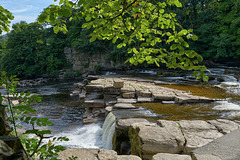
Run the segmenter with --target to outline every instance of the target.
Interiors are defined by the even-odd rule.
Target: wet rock
[[[79,99],[82,100],[80,99],[85,99],[86,97],[86,91],[85,90],[81,90],[83,91],[79,94]]]
[[[84,99],[88,100],[101,99],[103,99],[103,94],[98,92],[91,92],[88,94],[86,94],[86,98]]]
[[[116,123],[115,131],[113,139],[113,146],[114,150],[118,152],[120,154],[127,154],[129,151],[128,145],[130,145],[128,131],[131,124],[138,122],[149,122],[145,119],[141,118],[129,118],[127,119],[119,119]]]
[[[85,85],[83,83],[79,82],[78,83],[74,83],[73,85],[75,90],[81,90]]]
[[[175,104],[175,101],[162,101],[162,104]]]
[[[189,153],[193,150],[202,146],[214,140],[215,139],[220,137],[224,135],[218,131],[215,126],[214,126],[210,124],[205,121],[199,120],[180,120],[179,123],[181,127],[182,132],[185,138],[187,143],[186,143],[184,151],[185,153]]]
[[[97,80],[99,77],[95,75],[89,75],[88,74],[87,79],[91,81],[92,80]]]
[[[72,96],[77,96],[81,93],[80,92],[79,90],[76,90],[72,91],[73,92],[69,95]]]
[[[105,107],[104,102],[104,100],[100,99],[97,99],[93,100],[86,100],[84,106],[84,107],[88,108],[86,107],[91,108],[104,108]]]
[[[175,98],[175,102],[179,104],[192,103],[206,103],[213,102],[213,100],[209,98],[196,96],[186,95],[181,95],[183,96],[179,96]]]
[[[154,81],[155,85],[169,85],[173,83],[162,81]]]
[[[168,121],[159,121],[158,123],[162,125],[158,125],[157,123],[133,123],[130,128],[129,131],[130,140],[131,144],[131,153],[135,155],[137,155],[143,158],[148,158],[158,153],[180,153],[183,149],[185,141],[185,140],[181,132],[181,131],[176,122]]]
[[[153,93],[153,96],[154,100],[161,101],[173,101],[175,99],[175,95],[170,93]]]
[[[113,106],[115,108],[125,109],[129,109],[136,108],[135,106],[130,103],[118,103]]]
[[[218,119],[216,120],[210,120],[206,121],[213,125],[218,129],[218,131],[224,134],[230,133],[231,132],[239,128],[240,126],[239,124],[229,120],[225,119]]]
[[[87,93],[94,92],[103,92],[103,85],[94,85],[90,84],[92,85],[87,85],[86,87],[86,91]]]
[[[154,155],[152,159],[153,160],[192,160],[191,157],[192,156],[186,155],[171,154],[165,153],[159,153],[155,155]]]

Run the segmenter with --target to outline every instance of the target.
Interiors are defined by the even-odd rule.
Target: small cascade
[[[102,140],[105,144],[105,147],[103,147],[107,149],[111,149],[113,148],[112,141],[115,130],[116,118],[115,116],[111,111],[106,118],[103,125],[102,130]]]

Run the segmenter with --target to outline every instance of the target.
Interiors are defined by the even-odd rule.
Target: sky
[[[17,23],[21,21],[25,21],[28,23],[35,22],[38,16],[43,10],[43,9],[47,7],[51,4],[57,4],[56,2],[54,3],[54,0],[0,0],[0,5],[1,5],[6,9],[10,11],[14,16],[15,17],[13,21],[12,20],[12,24]]]

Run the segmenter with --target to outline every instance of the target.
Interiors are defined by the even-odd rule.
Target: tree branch
[[[118,17],[123,15],[124,11],[126,10],[136,2],[139,0],[134,0],[134,1],[124,8],[122,9],[121,13],[120,13],[114,17],[113,17],[106,20],[110,20],[110,21]]]

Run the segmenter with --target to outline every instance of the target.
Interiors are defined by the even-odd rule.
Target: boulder
[[[0,136],[0,159],[7,160],[26,160],[28,159],[26,154],[24,152],[19,138],[10,136]]]
[[[216,120],[210,120],[206,121],[213,125],[218,129],[218,131],[224,134],[230,133],[231,132],[239,128],[240,126],[239,124],[229,120],[225,119],[218,119]]]
[[[159,153],[155,155],[152,157],[152,160],[192,160],[191,157],[192,156],[186,155],[173,154],[163,153]]]
[[[88,100],[101,99],[103,99],[103,94],[101,93],[95,92],[91,92],[87,94],[86,93],[86,98],[84,99]]]
[[[185,140],[177,123],[172,121],[159,121],[157,125],[157,123],[149,123],[151,122],[145,123],[133,123],[130,128],[129,131],[130,140],[131,144],[131,154],[137,155],[144,159],[148,159],[155,154],[160,153],[173,153],[173,154],[182,152],[184,146]]]
[[[91,85],[86,85],[86,91],[87,93],[92,92],[103,92],[103,85],[97,85],[89,84]]]
[[[113,146],[114,150],[118,152],[120,154],[127,154],[129,152],[130,146],[128,131],[131,124],[138,122],[149,122],[145,119],[141,118],[130,118],[126,119],[119,119],[116,123],[115,131],[113,139]]]
[[[141,158],[137,156],[133,155],[118,155],[117,158],[117,160],[141,160]]]
[[[129,118],[127,119],[119,119],[116,124],[116,129],[119,130],[123,130],[127,132],[128,132],[130,126],[134,123],[147,122],[145,123],[149,122],[149,121],[143,118]]]
[[[118,80],[120,79],[112,81],[114,82],[113,85],[113,87],[118,89],[123,88],[124,84],[124,81],[122,80]]]
[[[180,120],[179,123],[181,127],[182,132],[186,140],[186,144],[185,146],[184,153],[189,153],[193,150],[202,146],[210,142],[215,139],[220,137],[224,135],[218,131],[215,126],[214,126],[210,124],[205,121],[199,120]]]
[[[99,153],[98,154],[98,159],[101,160],[117,160],[117,152],[116,152],[112,150],[100,149]]]

